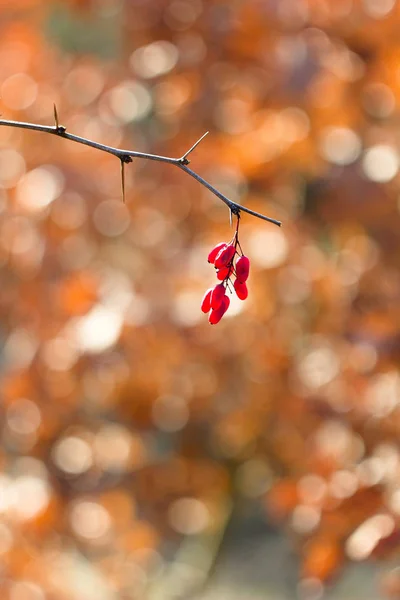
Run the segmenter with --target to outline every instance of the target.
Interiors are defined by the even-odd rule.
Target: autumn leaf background
[[[43,133],[0,126],[0,368],[2,441],[0,449],[0,589],[5,600],[92,600],[224,597],[217,584],[222,558],[240,547],[244,563],[254,561],[251,524],[265,540],[285,539],[293,558],[277,566],[287,589],[271,591],[268,582],[243,582],[227,592],[229,598],[331,598],[353,565],[380,566],[371,598],[400,598],[400,573],[394,568],[400,547],[399,200],[400,7],[395,0],[235,0],[118,0],[54,2],[20,0],[0,3],[0,97],[2,118],[53,125],[53,103],[66,130],[112,146],[179,157],[207,130],[210,134],[191,155],[191,167],[231,199],[284,222],[282,229],[243,214],[239,239],[252,264],[248,301],[235,300],[221,323],[211,327],[199,307],[204,292],[216,279],[206,255],[216,243],[232,238],[227,206],[173,166],[137,159],[126,167],[126,204],[121,201],[120,162],[111,155]],[[274,543],[262,558],[260,572],[274,561]],[[349,598],[358,598],[358,580]]]

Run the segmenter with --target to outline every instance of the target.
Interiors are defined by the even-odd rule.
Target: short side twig
[[[67,132],[66,128],[59,124],[59,119],[56,106],[54,104],[54,112],[55,126],[48,126],[39,124],[0,119],[0,126],[5,126],[38,131],[55,135],[74,142],[79,143],[116,156],[121,162],[121,183],[123,200],[125,197],[125,181],[124,164],[132,161],[132,158],[139,158],[171,164],[177,166],[205,187],[218,198],[225,203],[233,214],[238,215],[241,211],[281,227],[281,221],[266,216],[250,209],[229,199],[212,185],[194,171],[188,168],[189,161],[187,157],[197,146],[204,138],[209,133],[207,132],[180,158],[175,158],[113,147]]]

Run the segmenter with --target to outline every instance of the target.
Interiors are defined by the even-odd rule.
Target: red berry
[[[204,313],[208,313],[211,307],[211,298],[212,288],[209,288],[206,292],[203,298],[201,305],[201,309]]]
[[[212,289],[210,301],[210,305],[213,310],[218,309],[221,304],[223,298],[225,294],[225,288],[223,284],[221,283],[222,284],[218,284]]]
[[[225,266],[227,267],[223,267],[217,271],[217,276],[218,280],[222,281],[226,279],[231,275],[233,271],[233,267],[231,266]]]
[[[224,295],[222,299],[222,301],[218,309],[214,309],[210,312],[209,317],[209,323],[212,324],[217,324],[221,319],[225,313],[228,309],[230,304],[230,300],[228,296]]]
[[[248,291],[246,283],[239,281],[240,280],[235,280],[234,284],[234,288],[239,299],[244,300],[248,297]]]
[[[244,255],[243,255],[238,258],[238,259],[235,266],[237,280],[242,283],[244,283],[247,279],[249,275],[250,263],[250,262],[249,258]]]
[[[224,242],[217,244],[210,252],[208,256],[208,262],[212,264],[214,264],[215,259],[219,252],[227,247],[227,244]]]
[[[220,250],[215,259],[214,265],[218,269],[227,265],[230,263],[234,256],[236,251],[234,246],[230,245],[224,249]]]

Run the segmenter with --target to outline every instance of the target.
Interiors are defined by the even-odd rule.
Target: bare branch
[[[67,132],[65,127],[59,124],[56,106],[54,105],[55,126],[49,126],[31,123],[0,119],[0,126],[5,126],[38,131],[55,135],[74,142],[79,143],[116,156],[121,162],[121,178],[123,194],[123,199],[125,195],[125,183],[124,164],[132,161],[132,158],[141,158],[149,160],[167,163],[177,166],[197,181],[227,205],[231,212],[237,216],[241,211],[281,227],[282,222],[266,216],[237,203],[232,201],[219,191],[202,177],[188,167],[187,155],[204,139],[208,132],[203,135],[181,158],[174,158],[129,150],[117,148],[96,142],[92,140]]]

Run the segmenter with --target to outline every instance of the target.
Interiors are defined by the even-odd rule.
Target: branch
[[[142,152],[128,150],[117,148],[96,142],[92,140],[67,132],[65,127],[59,124],[58,116],[56,106],[54,105],[55,126],[49,126],[31,123],[0,119],[0,126],[5,126],[38,131],[55,135],[71,141],[85,145],[116,156],[121,162],[121,171],[123,198],[125,193],[124,164],[132,161],[132,158],[139,158],[172,164],[178,167],[196,180],[227,205],[233,214],[239,215],[241,211],[281,227],[282,222],[266,216],[233,201],[228,198],[194,171],[188,168],[189,161],[187,157],[203,139],[208,134],[204,134],[181,158],[174,158]]]

